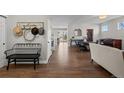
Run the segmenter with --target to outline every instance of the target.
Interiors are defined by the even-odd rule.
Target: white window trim
[[[107,23],[106,24],[102,24],[101,27],[101,32],[108,32],[109,31],[109,27]],[[103,27],[105,27],[106,26],[107,26],[106,31],[105,28],[104,29],[103,31]]]
[[[120,29],[119,24],[122,23],[123,23],[123,24],[124,26],[124,23],[124,21],[120,22],[118,22],[117,25],[117,30],[124,30],[124,27],[123,25],[123,28],[121,27]]]

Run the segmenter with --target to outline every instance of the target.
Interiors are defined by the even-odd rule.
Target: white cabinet
[[[0,67],[3,67],[5,64],[5,53],[4,55],[5,47],[5,21],[6,19],[2,16],[0,16]]]

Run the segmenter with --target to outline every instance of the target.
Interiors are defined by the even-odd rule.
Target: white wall
[[[45,25],[45,35],[41,36],[37,36],[36,39],[31,43],[35,42],[36,43],[40,43],[42,44],[41,61],[39,62],[44,63],[47,59],[47,47],[48,49],[47,44],[48,37],[47,32],[49,29],[48,30],[48,25],[47,18],[44,16],[42,16],[38,15],[40,16],[30,15],[9,15],[7,19],[7,29],[6,27],[7,31],[6,29],[7,33],[6,42],[7,49],[13,48],[11,47],[16,43],[23,43],[28,42],[22,37],[24,36],[19,37],[15,37],[13,32],[13,28],[16,26],[16,22],[43,22],[45,23],[44,27]]]
[[[76,25],[76,23],[72,25],[69,25],[69,37],[70,39],[73,35],[74,37],[74,29],[80,28],[82,31],[82,36],[86,36],[87,29],[93,29],[94,30],[93,41],[96,41],[99,37],[99,25],[88,23],[80,23]]]
[[[4,53],[6,48],[5,45],[2,44],[5,43],[5,29],[6,25],[5,27],[6,19],[2,16],[0,16],[0,33],[1,31],[0,36],[0,68],[4,66],[6,64],[5,61],[6,63],[5,54]]]
[[[54,36],[54,49],[56,49],[57,44],[57,40],[58,36],[56,35],[58,35],[58,31],[57,30],[53,30]]]
[[[100,30],[100,37],[103,38],[111,38],[118,39],[122,39],[122,49],[124,49],[124,30],[117,30],[117,23],[123,21],[124,21],[124,17],[120,17],[106,22],[105,23],[108,23],[109,27],[109,31],[107,32],[103,32]],[[104,24],[103,22],[100,26],[101,29],[101,25]]]
[[[46,35],[47,33],[47,61],[48,63],[49,59],[52,54],[51,39],[53,38],[51,38],[52,34],[52,26],[51,21],[47,20],[47,24],[48,28]]]

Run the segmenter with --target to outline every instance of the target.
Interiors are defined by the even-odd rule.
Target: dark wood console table
[[[12,47],[14,48],[5,51],[6,57],[7,60],[8,58],[8,62],[7,71],[9,68],[9,64],[13,62],[15,62],[15,66],[17,62],[33,62],[34,64],[34,69],[35,71],[36,67],[37,62],[39,65],[39,59],[41,52],[41,44],[39,43],[17,43]]]
[[[34,62],[34,71],[36,68],[36,63],[40,64],[39,63],[39,59],[40,55],[38,54],[13,54],[9,56],[7,56],[8,62],[7,71],[9,68],[9,64],[13,62],[15,62],[15,66],[16,64],[16,62]]]

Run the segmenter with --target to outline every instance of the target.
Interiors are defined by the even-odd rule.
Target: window
[[[121,22],[117,23],[117,29],[120,30],[124,30],[124,22]]]
[[[107,32],[108,30],[108,24],[103,24],[101,27],[102,32]]]

